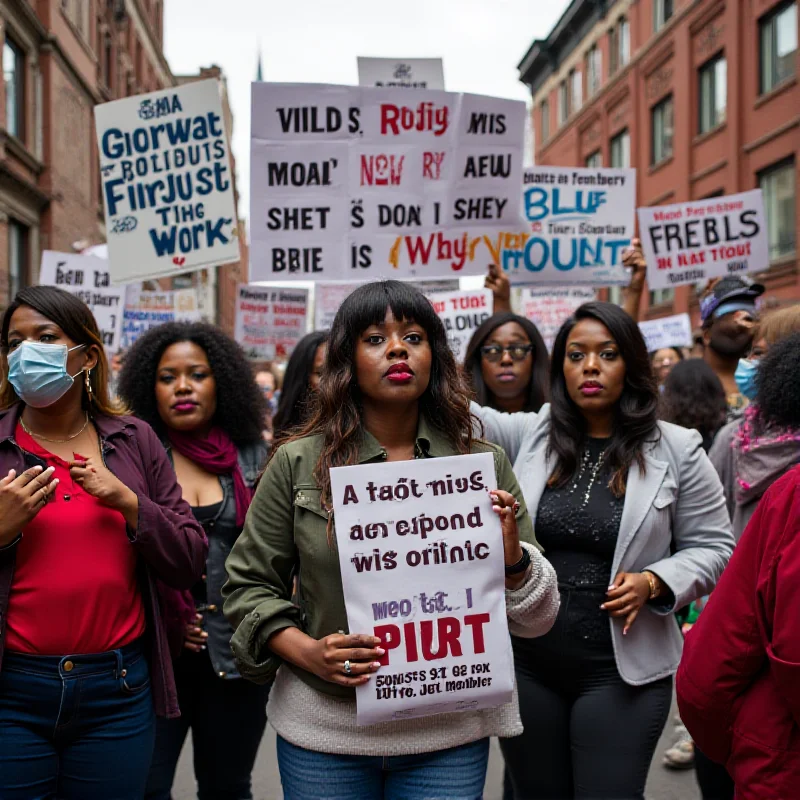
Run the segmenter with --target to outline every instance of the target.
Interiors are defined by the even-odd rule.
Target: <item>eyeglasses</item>
[[[483,358],[492,363],[496,363],[502,360],[504,352],[508,352],[513,361],[523,361],[533,350],[533,345],[513,344],[505,347],[498,345],[489,345],[481,347],[480,351]]]

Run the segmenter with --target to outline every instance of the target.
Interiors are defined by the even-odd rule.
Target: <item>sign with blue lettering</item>
[[[622,264],[622,256],[634,236],[635,206],[635,170],[536,166],[525,170],[523,180],[523,214],[529,225],[524,232],[503,242],[500,264],[514,284],[541,284],[605,286],[628,283],[630,277]]]
[[[171,275],[238,261],[240,256],[230,152],[217,80],[207,80],[103,104],[95,109],[107,237],[111,274],[115,284]]]

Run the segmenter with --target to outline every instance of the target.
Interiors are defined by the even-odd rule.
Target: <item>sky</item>
[[[446,90],[528,100],[527,88],[519,81],[516,67],[535,38],[545,38],[568,4],[568,0],[404,0],[392,4],[383,0],[170,0],[165,0],[165,52],[174,74],[188,74],[215,63],[226,73],[234,120],[233,148],[237,162],[241,216],[249,218],[249,162],[250,84],[255,78],[260,47],[265,81],[357,84],[356,56],[374,56],[396,58],[443,57]]]

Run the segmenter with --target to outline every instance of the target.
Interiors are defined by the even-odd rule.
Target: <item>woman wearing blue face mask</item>
[[[158,592],[158,581],[177,589],[188,589],[201,577],[207,550],[206,537],[184,500],[163,447],[147,424],[124,415],[109,397],[106,358],[97,324],[87,306],[74,296],[49,286],[24,289],[4,313],[0,331],[2,379],[0,390],[0,720],[0,796],[5,800],[56,796],[65,800],[139,800],[143,795],[153,747],[155,714],[177,717],[176,689]]]

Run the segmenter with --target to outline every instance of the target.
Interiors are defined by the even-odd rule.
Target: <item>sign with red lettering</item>
[[[499,519],[493,512],[487,489],[497,488],[493,454],[480,454],[335,468],[330,470],[340,566],[350,633],[371,634],[380,638],[385,651],[380,668],[367,683],[356,689],[358,723],[364,725],[458,711],[471,711],[499,706],[513,699],[513,662],[505,606],[503,543]]]
[[[297,343],[306,333],[306,324],[308,309],[308,290],[304,288],[280,289],[239,284],[235,324],[235,338],[251,360],[271,360],[277,357],[288,357]]]
[[[554,340],[563,323],[583,304],[596,299],[595,289],[586,287],[546,287],[522,289],[521,302],[521,314],[535,324],[543,338],[549,352],[551,352]]]
[[[647,264],[647,281],[652,290],[694,283],[726,275],[761,271],[769,267],[769,246],[761,189],[738,194],[660,207],[646,207],[638,209],[640,235]]]
[[[469,342],[476,329],[493,314],[493,294],[488,288],[435,294],[428,296],[446,329],[448,342],[458,363],[463,363]]]

